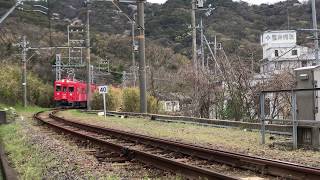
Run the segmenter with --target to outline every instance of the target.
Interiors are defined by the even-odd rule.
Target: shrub
[[[16,65],[11,65],[5,64],[0,67],[0,98],[1,102],[11,105],[22,103],[22,98],[21,77],[21,72],[20,68]],[[48,84],[44,84],[40,79],[40,78],[33,74],[34,73],[29,72],[27,78],[27,96],[29,104],[36,105],[44,107],[49,107],[52,103],[53,90],[53,86]]]
[[[106,95],[106,99],[107,109],[109,111],[120,111],[118,110],[125,112],[139,112],[140,108],[140,93],[138,88],[127,88],[123,89],[112,87],[109,89],[109,93]],[[158,113],[160,109],[160,106],[157,99],[155,97],[148,95],[147,104],[148,102],[148,113]],[[103,108],[103,96],[98,93],[94,93],[92,101],[92,108],[98,110],[104,109]]]
[[[139,89],[135,88],[127,88],[123,90],[123,97],[122,95],[123,102],[123,106],[122,110],[126,112],[139,112],[140,106],[140,100]]]
[[[107,110],[110,111],[115,111],[119,109],[121,107],[122,103],[122,93],[121,89],[113,87],[112,86],[109,90],[108,94],[106,94],[106,100]],[[97,92],[93,94],[92,104],[92,108],[98,110],[104,109],[103,108],[103,96]]]
[[[156,114],[159,113],[159,112],[161,108],[161,107],[158,100],[153,96],[148,95],[147,104],[148,102],[148,109],[147,107],[148,113]]]
[[[140,110],[140,93],[138,88],[127,88],[123,90],[123,111],[128,112],[139,112]],[[159,104],[157,99],[153,96],[147,95],[147,109],[148,113],[158,113],[160,109],[160,104]]]

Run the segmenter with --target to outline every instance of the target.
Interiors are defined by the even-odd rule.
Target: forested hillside
[[[308,4],[301,4],[296,0],[291,0],[271,5],[263,4],[259,6],[250,6],[244,2],[232,2],[232,0],[209,0],[205,3],[212,4],[215,9],[210,17],[205,16],[200,10],[197,14],[198,17],[202,16],[204,18],[205,32],[209,39],[218,34],[219,41],[223,43],[225,50],[230,53],[236,53],[242,56],[251,56],[247,51],[253,51],[257,60],[260,56],[259,38],[261,33],[265,30],[284,29],[288,29],[288,12],[289,14],[289,29],[310,28],[311,9]],[[172,48],[175,52],[190,56],[191,39],[190,32],[190,4],[189,0],[168,0],[165,4],[161,5],[155,4],[147,4],[146,9],[146,30],[147,38],[163,46]],[[126,19],[122,13],[117,12],[110,2],[95,2],[92,7],[93,10],[91,20],[92,27],[95,32],[112,36],[116,34],[124,36],[130,33],[130,22]],[[29,38],[39,45],[39,39],[46,41],[49,32],[47,18],[41,14],[20,11],[15,13],[1,28],[2,36],[5,29],[9,29],[15,35],[28,32],[33,33]],[[60,43],[62,38],[65,38],[61,33],[66,30],[67,20],[78,18],[85,20],[85,12],[82,6],[83,0],[50,0],[48,4],[43,2],[43,4],[50,7],[52,13],[60,13],[60,21],[52,21],[53,40],[57,40],[56,43]],[[13,4],[13,0],[0,0],[1,14]],[[132,15],[132,10],[129,6],[122,4],[121,7],[127,13]],[[6,34],[5,40],[0,43],[6,43],[11,37]],[[24,28],[17,28],[21,23],[25,23]],[[92,33],[92,38],[95,38],[96,33]],[[125,55],[119,59],[128,58]],[[42,28],[39,34],[38,28]],[[1,54],[9,52],[2,51]],[[317,3],[319,7],[320,9],[320,3]],[[95,39],[101,40],[100,37]],[[113,52],[109,53],[117,55]],[[129,52],[127,56],[131,56]],[[305,40],[300,39],[305,43]],[[239,49],[240,46],[244,48]],[[25,27],[32,26],[29,28]]]
[[[263,31],[268,30],[290,29],[311,28],[311,7],[309,3],[302,4],[297,0],[290,0],[271,5],[263,4],[259,6],[255,5],[251,6],[244,2],[234,2],[230,0],[207,0],[206,5],[211,4],[215,9],[210,16],[205,16],[203,11],[197,11],[197,19],[203,18],[207,38],[212,41],[216,34],[228,56],[238,57],[243,61],[253,58],[257,67],[262,55],[260,45],[260,35]],[[146,18],[146,35],[147,39],[146,50],[146,59],[148,68],[149,90],[154,93],[165,90],[172,92],[187,85],[177,81],[173,86],[172,82],[167,83],[166,80],[171,79],[186,64],[190,63],[191,55],[190,0],[168,0],[164,5],[147,3],[145,8]],[[19,48],[14,46],[22,35],[26,35],[31,46],[65,46],[67,42],[67,27],[72,21],[79,19],[85,22],[86,16],[86,10],[83,6],[83,0],[48,0],[48,2],[34,2],[49,7],[51,15],[58,14],[58,18],[48,17],[40,13],[27,11],[32,8],[33,3],[27,2],[23,5],[24,11],[16,10],[0,27],[0,57],[2,62],[11,63],[19,63],[21,59]],[[92,60],[95,65],[100,58],[108,57],[111,61],[111,70],[116,72],[129,71],[132,64],[131,43],[131,22],[109,2],[94,2],[91,7],[91,32]],[[54,65],[56,53],[66,53],[56,50],[43,51],[38,55],[34,56],[28,64],[28,70],[32,71],[37,74],[41,74],[40,78],[45,82],[52,82],[55,76],[52,67]],[[0,0],[0,15],[2,15],[14,4],[14,0]],[[303,38],[311,35],[299,33],[299,43],[306,45],[312,44],[312,39]],[[133,15],[133,6],[126,4],[120,4],[123,11],[131,16]],[[121,83],[122,75],[114,74],[111,82],[117,84]],[[320,11],[320,0],[317,0],[317,7]],[[161,85],[157,85],[156,81],[160,81]],[[85,78],[81,75],[80,80]],[[31,56],[33,51],[27,55]]]

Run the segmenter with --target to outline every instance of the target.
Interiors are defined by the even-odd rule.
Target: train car
[[[87,87],[86,83],[74,80],[64,79],[60,80],[58,80],[54,82],[54,100],[56,104],[56,106],[63,106],[82,107],[86,107],[87,99]],[[92,84],[90,89],[93,93],[96,89],[96,86]]]

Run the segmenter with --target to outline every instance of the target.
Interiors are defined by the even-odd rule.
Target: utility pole
[[[91,110],[91,63],[90,40],[90,2],[88,2],[87,7],[87,25],[86,23],[87,29],[87,41],[86,45],[87,51],[87,109],[90,110]]]
[[[139,33],[139,73],[140,93],[140,112],[143,113],[147,113],[147,106],[146,79],[145,59],[145,34],[144,15],[144,4],[145,0],[139,0],[137,1],[138,5],[138,13]]]
[[[315,58],[316,64],[319,64],[319,42],[318,37],[319,39],[318,35],[317,20],[315,0],[311,0],[312,2],[312,14],[313,26],[315,39],[314,44],[315,42]]]
[[[287,8],[287,20],[288,30],[290,30],[290,19],[289,8]]]
[[[23,73],[22,82],[23,95],[23,99],[24,107],[28,106],[27,105],[27,74],[26,69],[27,71],[27,62],[26,58],[27,52],[27,45],[26,36],[23,36],[22,43],[22,75]]]
[[[136,70],[135,66],[136,68],[135,55],[135,21],[130,21],[132,22],[132,57],[133,73],[133,78],[134,78],[133,82],[133,86],[136,87]],[[133,19],[135,20],[135,15],[136,15],[134,12]]]
[[[197,60],[197,53],[196,36],[196,0],[192,0],[192,7],[191,16],[192,32],[192,51],[193,57],[192,55],[193,60],[193,64],[195,69],[197,70],[198,65]]]
[[[126,79],[127,79],[126,75],[126,71],[123,71],[122,76],[123,88],[126,88]]]
[[[51,13],[50,6],[51,8],[49,0],[47,0],[47,4],[48,10],[47,15],[48,21],[49,25],[48,23],[49,27],[49,40],[50,38],[49,42],[50,46],[53,46],[52,41],[52,32],[51,17]]]
[[[217,57],[217,37],[215,34],[214,45],[214,56]],[[214,75],[218,74],[217,73],[217,63],[215,60],[214,71]]]
[[[201,32],[201,53],[202,67],[203,71],[205,68],[205,62],[204,47],[204,40],[203,35],[204,37],[203,20],[201,16],[200,26]]]

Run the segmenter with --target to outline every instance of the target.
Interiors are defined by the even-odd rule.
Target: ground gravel
[[[140,164],[134,163],[111,163],[99,162],[94,156],[87,153],[89,149],[83,148],[79,148],[74,142],[62,135],[59,135],[46,127],[39,124],[33,120],[31,114],[23,117],[18,118],[16,123],[20,124],[23,128],[21,133],[26,134],[28,143],[32,144],[37,150],[46,155],[54,158],[48,160],[43,166],[46,166],[42,179],[51,179],[66,180],[71,179],[75,180],[80,179],[137,179],[146,178],[152,176],[156,173],[159,174],[158,170],[150,169]]]

